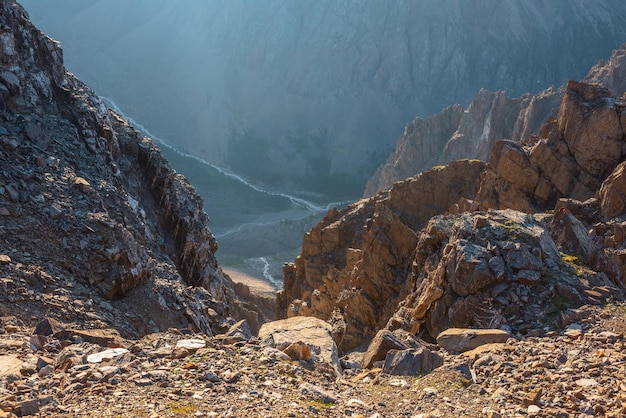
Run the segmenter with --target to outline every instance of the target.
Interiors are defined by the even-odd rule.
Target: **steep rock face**
[[[284,267],[284,288],[277,296],[278,313],[283,316],[312,315],[331,322],[334,326],[339,348],[343,350],[354,347],[375,334],[387,321],[406,292],[405,281],[418,237],[416,233],[433,215],[446,211],[465,196],[472,196],[478,191],[479,175],[485,164],[479,161],[456,161],[446,167],[434,169],[394,186],[391,190],[380,194],[373,198],[360,201],[340,211],[334,209],[304,237],[302,253],[294,263]]]
[[[626,91],[626,43],[613,52],[609,60],[607,61],[600,60],[590,71],[583,81],[587,83],[593,83],[600,84],[609,89],[614,96],[619,97]]]
[[[624,216],[623,207],[615,198],[621,189],[622,165],[625,155],[621,102],[615,100],[604,87],[571,81],[566,88],[558,115],[543,126],[538,135],[519,143],[511,141],[496,141],[488,165],[476,160],[451,161],[449,165],[432,169],[341,211],[334,211],[305,237],[303,251],[294,264],[285,267],[285,288],[278,300],[279,315],[314,315],[334,323],[340,350],[355,347],[372,336],[384,321],[387,329],[402,328],[430,339],[448,327],[489,327],[507,325],[517,334],[544,327],[547,319],[557,320],[559,309],[588,302],[597,303],[611,295],[622,297],[624,288],[621,251],[625,236],[618,220],[603,226],[599,208],[615,207],[610,216]],[[575,213],[594,225],[593,235],[570,213]],[[535,212],[550,210],[559,203],[556,213],[530,215]],[[463,213],[477,208],[484,212]]]
[[[10,260],[0,266],[3,283],[9,290],[0,297],[0,314],[13,312],[16,306],[32,314],[49,311],[65,322],[91,323],[95,327],[115,327],[126,337],[137,337],[143,334],[172,327],[190,327],[209,334],[221,330],[233,321],[232,316],[248,317],[257,327],[259,317],[234,295],[232,281],[220,271],[214,256],[217,244],[207,225],[209,219],[202,209],[202,200],[185,179],[174,171],[155,146],[117,115],[107,109],[96,95],[71,74],[64,71],[61,46],[34,28],[22,8],[13,1],[3,0],[0,4],[0,94],[2,101],[0,112],[0,212],[2,216],[0,252]],[[60,310],[47,296],[51,293],[67,295],[68,306]],[[89,309],[77,309],[73,302],[88,295],[91,300]]]
[[[481,208],[512,208],[529,212],[554,207],[558,198],[569,197],[581,201],[594,197],[602,183],[623,159],[626,151],[621,121],[622,117],[622,107],[606,88],[570,81],[567,86],[559,112],[559,119],[547,122],[530,145],[524,146],[508,141],[499,142],[494,149],[490,159],[490,169],[486,172],[477,198]]]
[[[626,162],[622,162],[611,174],[603,184],[600,190],[599,195],[601,199],[601,213],[605,219],[610,219],[626,212]]]
[[[398,140],[395,151],[391,154],[384,165],[380,166],[366,185],[364,196],[369,197],[399,181],[428,169],[437,164],[444,164],[456,159],[470,158],[487,161],[494,143],[503,138],[510,138],[515,141],[519,141],[536,132],[550,116],[556,116],[562,90],[550,88],[535,95],[527,94],[510,100],[504,91],[493,93],[481,89],[465,111],[459,104],[446,109],[441,113],[430,117],[426,120],[418,119],[407,125],[404,133]],[[419,135],[414,134],[416,127],[419,127]]]
[[[457,128],[463,114],[463,108],[458,104],[444,109],[441,113],[433,115],[426,119],[418,118],[406,125],[403,135],[398,139],[395,151],[389,156],[385,165],[378,168],[366,185],[364,197],[370,197],[383,190],[391,187],[393,183],[413,176],[420,172],[435,166],[438,162],[441,151]]]

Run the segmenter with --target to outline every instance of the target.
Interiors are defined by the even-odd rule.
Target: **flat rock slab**
[[[99,363],[105,360],[109,360],[114,358],[120,355],[125,354],[129,352],[129,350],[124,348],[112,348],[96,353],[87,356],[87,363]]]
[[[508,332],[498,329],[472,329],[450,328],[440,333],[437,338],[437,344],[450,352],[459,353],[474,349],[485,344],[502,343],[506,342],[510,336]]]
[[[291,344],[300,341],[304,342],[312,348],[311,352],[315,353],[319,350],[319,359],[332,365],[339,374],[341,374],[341,369],[338,355],[338,351],[332,336],[332,329],[331,325],[320,319],[313,317],[299,317],[301,316],[266,323],[262,325],[258,336],[260,340],[265,340],[271,338],[273,340],[272,347],[278,347],[286,343]]]
[[[202,348],[205,348],[207,344],[205,340],[201,339],[185,339],[177,341],[175,348],[178,349],[185,349],[191,351],[195,351]]]
[[[0,377],[9,375],[14,374],[19,375],[23,364],[23,361],[16,356],[10,355],[0,355]]]

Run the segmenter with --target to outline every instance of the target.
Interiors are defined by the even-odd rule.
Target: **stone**
[[[293,317],[288,319],[269,322],[262,325],[259,331],[258,339],[265,340],[269,338],[273,341],[272,347],[277,347],[284,343],[290,344],[300,341],[313,348],[313,352],[319,351],[318,358],[332,366],[340,376],[341,370],[337,348],[332,337],[332,327],[326,322],[314,317]]]
[[[538,388],[528,393],[522,400],[522,405],[525,406],[535,405],[540,406],[541,397],[543,392],[541,388]]]
[[[28,400],[19,402],[15,410],[15,414],[18,416],[29,416],[36,415],[40,410],[39,406],[39,402],[36,398],[32,400]]]
[[[14,202],[18,202],[20,199],[20,194],[16,191],[14,187],[10,185],[6,185],[5,188],[5,189],[8,194],[9,199]]]
[[[49,208],[49,213],[51,218],[53,219],[57,219],[61,217],[63,213],[63,208],[58,202],[54,202]]]
[[[396,350],[391,350],[387,353],[383,367],[383,372],[392,375],[415,376],[426,374],[443,365],[443,356],[424,347],[418,349]]]
[[[565,90],[558,117],[559,128],[563,133],[563,137],[576,161],[586,172],[599,179],[603,179],[610,174],[620,161],[622,150],[622,133],[619,114],[615,109],[608,106],[606,100],[612,97],[611,92],[605,88],[575,81],[569,81]]]
[[[41,335],[31,335],[29,338],[30,347],[35,350],[42,350],[49,341],[50,337],[45,336]]]
[[[206,347],[206,341],[202,339],[184,339],[176,342],[175,349],[185,349],[194,352],[199,349]]]
[[[252,333],[249,327],[247,320],[243,319],[232,325],[226,333],[226,335],[230,337],[237,336],[244,340],[248,340],[252,338]]]
[[[4,254],[0,254],[0,265],[5,264],[9,264],[11,263],[11,259],[8,255]]]
[[[91,190],[91,186],[88,181],[81,177],[77,177],[73,182],[73,186],[75,187],[82,192],[85,193],[89,192]]]
[[[595,379],[587,378],[584,378],[576,380],[576,385],[584,387],[598,386],[598,382]]]
[[[117,348],[124,347],[128,344],[120,337],[119,332],[113,329],[91,329],[89,330],[64,330],[55,332],[54,337],[61,340],[70,340],[78,338],[83,341],[99,345],[102,347]]]
[[[47,336],[51,336],[56,334],[62,331],[65,331],[65,327],[58,321],[52,318],[46,318],[38,323],[33,331],[33,335]]]
[[[598,248],[589,235],[587,228],[566,209],[561,207],[555,214],[548,226],[551,236],[561,252],[568,254],[575,254],[580,257],[582,262],[589,263],[596,252],[598,252]]]
[[[88,355],[86,359],[88,363],[99,363],[105,360],[110,360],[127,353],[129,353],[129,350],[124,348],[112,348],[110,349],[104,350],[100,352]]]
[[[55,362],[55,360],[51,358],[41,356],[37,358],[36,367],[38,371],[42,368],[48,365],[53,365]]]
[[[44,378],[54,373],[54,366],[52,365],[47,365],[43,367],[37,372],[39,378]]]
[[[367,350],[363,356],[361,362],[362,368],[369,368],[373,367],[374,363],[378,361],[384,360],[389,350],[393,349],[400,350],[408,349],[409,347],[405,344],[396,336],[388,330],[380,330],[376,335],[369,345]]]
[[[215,383],[219,382],[220,380],[219,376],[215,373],[210,371],[207,371],[204,375],[205,379],[210,382]]]
[[[599,192],[600,202],[600,209],[604,219],[608,219],[622,215],[626,212],[626,160],[618,165],[602,184]]]
[[[283,349],[280,345],[278,348],[286,354],[293,360],[311,360],[311,351],[307,344],[301,341],[299,341],[292,343],[288,343],[286,342],[281,345],[286,345]]]
[[[302,383],[299,388],[299,392],[304,396],[309,399],[315,400],[322,403],[327,404],[331,404],[337,402],[337,395],[326,390],[318,386],[307,383]]]
[[[14,374],[19,374],[21,367],[22,369],[23,361],[19,357],[12,355],[0,355],[0,377],[2,377]]]
[[[450,328],[440,333],[437,337],[437,344],[448,351],[456,353],[460,353],[474,349],[482,345],[489,344],[506,342],[511,336],[508,332],[498,329],[466,329]]]
[[[527,408],[527,413],[530,415],[535,415],[540,413],[541,412],[541,408],[539,406],[535,405],[529,405]]]

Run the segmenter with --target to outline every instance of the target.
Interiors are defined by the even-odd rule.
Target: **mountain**
[[[364,197],[369,197],[391,186],[394,182],[399,181],[439,164],[445,164],[454,159],[471,158],[486,161],[492,148],[497,140],[505,138],[518,142],[537,132],[548,119],[556,116],[563,91],[563,87],[556,89],[551,87],[537,94],[527,94],[511,99],[502,91],[494,93],[482,89],[476,96],[465,111],[459,104],[445,109],[439,114],[433,115],[427,119],[417,118],[406,126],[403,134],[398,140],[395,151],[389,156],[385,164],[380,166],[366,185]],[[616,96],[622,95],[626,86],[626,75],[623,70],[626,66],[626,43],[614,51],[610,59],[606,62],[602,60],[591,69],[583,81],[604,85]]]
[[[3,291],[0,297],[0,315],[18,315],[20,322],[30,325],[31,319],[46,316],[79,327],[116,329],[125,338],[138,338],[150,332],[164,331],[172,327],[193,329],[212,335],[223,331],[238,320],[246,317],[253,328],[266,319],[259,308],[238,296],[237,291],[247,293],[222,272],[214,256],[218,243],[208,227],[208,217],[203,208],[202,199],[185,178],[175,171],[156,146],[116,113],[108,109],[96,94],[64,68],[62,50],[59,43],[44,35],[32,25],[25,11],[13,1],[1,1],[0,68],[0,164],[1,266]]]
[[[482,89],[466,109],[459,105],[450,106],[438,114],[433,115],[426,119],[416,118],[406,126],[403,134],[398,140],[395,151],[391,153],[386,162],[378,168],[365,187],[364,197],[369,197],[392,186],[392,184],[438,165],[445,164],[453,160],[465,158],[487,160],[491,150],[498,139],[507,138],[518,142],[536,132],[548,118],[556,116],[563,89],[550,88],[537,94],[525,94],[511,100],[503,90],[495,93]]]
[[[403,329],[432,342],[444,329],[456,327],[488,328],[503,327],[519,335],[555,324],[563,308],[588,304],[602,304],[609,296],[621,300],[626,289],[624,256],[625,166],[624,104],[600,85],[570,81],[565,88],[556,119],[549,119],[538,132],[521,143],[508,140],[495,142],[487,163],[477,160],[457,160],[396,183],[389,189],[340,210],[332,211],[304,237],[302,253],[284,269],[284,287],[277,298],[278,312],[282,317],[315,316],[331,322],[340,350],[348,351],[371,340],[380,329]],[[420,123],[437,127],[436,120],[456,111],[451,107],[441,115]],[[624,55],[619,50],[613,57]]]
[[[489,163],[467,159],[432,169],[345,209],[335,209],[304,238],[303,253],[294,265],[285,266],[286,288],[279,298],[283,320],[261,323],[272,317],[272,303],[241,283],[234,283],[216,264],[217,241],[209,229],[201,198],[184,176],[174,171],[158,147],[64,68],[61,45],[34,28],[24,10],[12,0],[0,0],[0,413],[0,417],[185,416],[371,416],[569,416],[573,413],[621,417],[626,390],[621,383],[626,372],[624,285],[626,266],[626,170],[623,123],[626,104],[598,85],[570,82],[565,89],[557,119],[550,119],[537,135],[519,143],[504,140],[494,144]],[[609,78],[620,73],[618,66],[595,67]],[[330,323],[302,314],[327,312]],[[278,196],[305,207],[311,203],[283,194]],[[339,358],[339,353],[361,343],[370,344]],[[199,161],[172,151],[182,161]]]
[[[388,155],[397,132],[408,120],[433,114],[452,102],[466,106],[480,89],[503,90],[511,97],[583,77],[591,66],[626,40],[626,4],[619,0],[586,1],[490,0],[471,3],[463,0],[394,2],[333,0],[206,1],[180,2],[144,0],[129,2],[121,0],[78,1],[23,0],[35,22],[65,45],[69,68],[102,95],[113,99],[126,113],[172,144],[216,164],[224,165],[258,184],[343,198],[359,196],[373,171]]]

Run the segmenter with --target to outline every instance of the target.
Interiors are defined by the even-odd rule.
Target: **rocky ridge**
[[[280,316],[315,315],[332,323],[340,350],[349,350],[370,340],[381,326],[391,330],[402,328],[430,341],[448,327],[504,327],[518,336],[542,334],[557,324],[563,308],[589,303],[602,303],[609,297],[623,297],[624,221],[622,192],[625,149],[622,127],[623,103],[613,98],[607,88],[571,81],[566,88],[557,117],[544,125],[538,135],[521,144],[511,141],[498,141],[494,147],[488,164],[473,160],[454,161],[398,183],[389,190],[338,211],[332,212],[304,237],[302,253],[294,263],[286,266],[284,288],[276,299]]]
[[[496,140],[507,138],[515,142],[521,142],[531,135],[535,135],[548,119],[557,115],[564,90],[563,86],[558,88],[551,87],[537,94],[527,94],[511,99],[502,90],[494,93],[482,89],[475,97],[465,111],[460,105],[452,106],[426,119],[418,118],[406,125],[403,135],[399,137],[394,151],[383,165],[378,168],[366,186],[363,197],[370,197],[383,190],[392,186],[394,182],[403,180],[439,164],[445,164],[452,160],[466,158],[473,158],[487,161]],[[614,51],[609,61],[601,61],[591,69],[583,81],[603,85],[615,96],[619,96],[625,91],[626,44]]]
[[[3,291],[0,297],[0,317],[18,315],[24,326],[44,314],[92,328],[115,328],[126,338],[137,338],[147,333],[175,327],[188,327],[211,335],[234,323],[233,317],[246,317],[255,328],[264,319],[236,295],[234,283],[218,268],[214,255],[218,244],[208,228],[208,218],[202,209],[202,200],[185,178],[177,174],[149,139],[143,137],[123,119],[108,109],[92,91],[64,69],[60,45],[34,28],[22,8],[11,1],[1,1],[0,94],[2,101],[0,116],[0,226],[2,262],[0,268]]]

